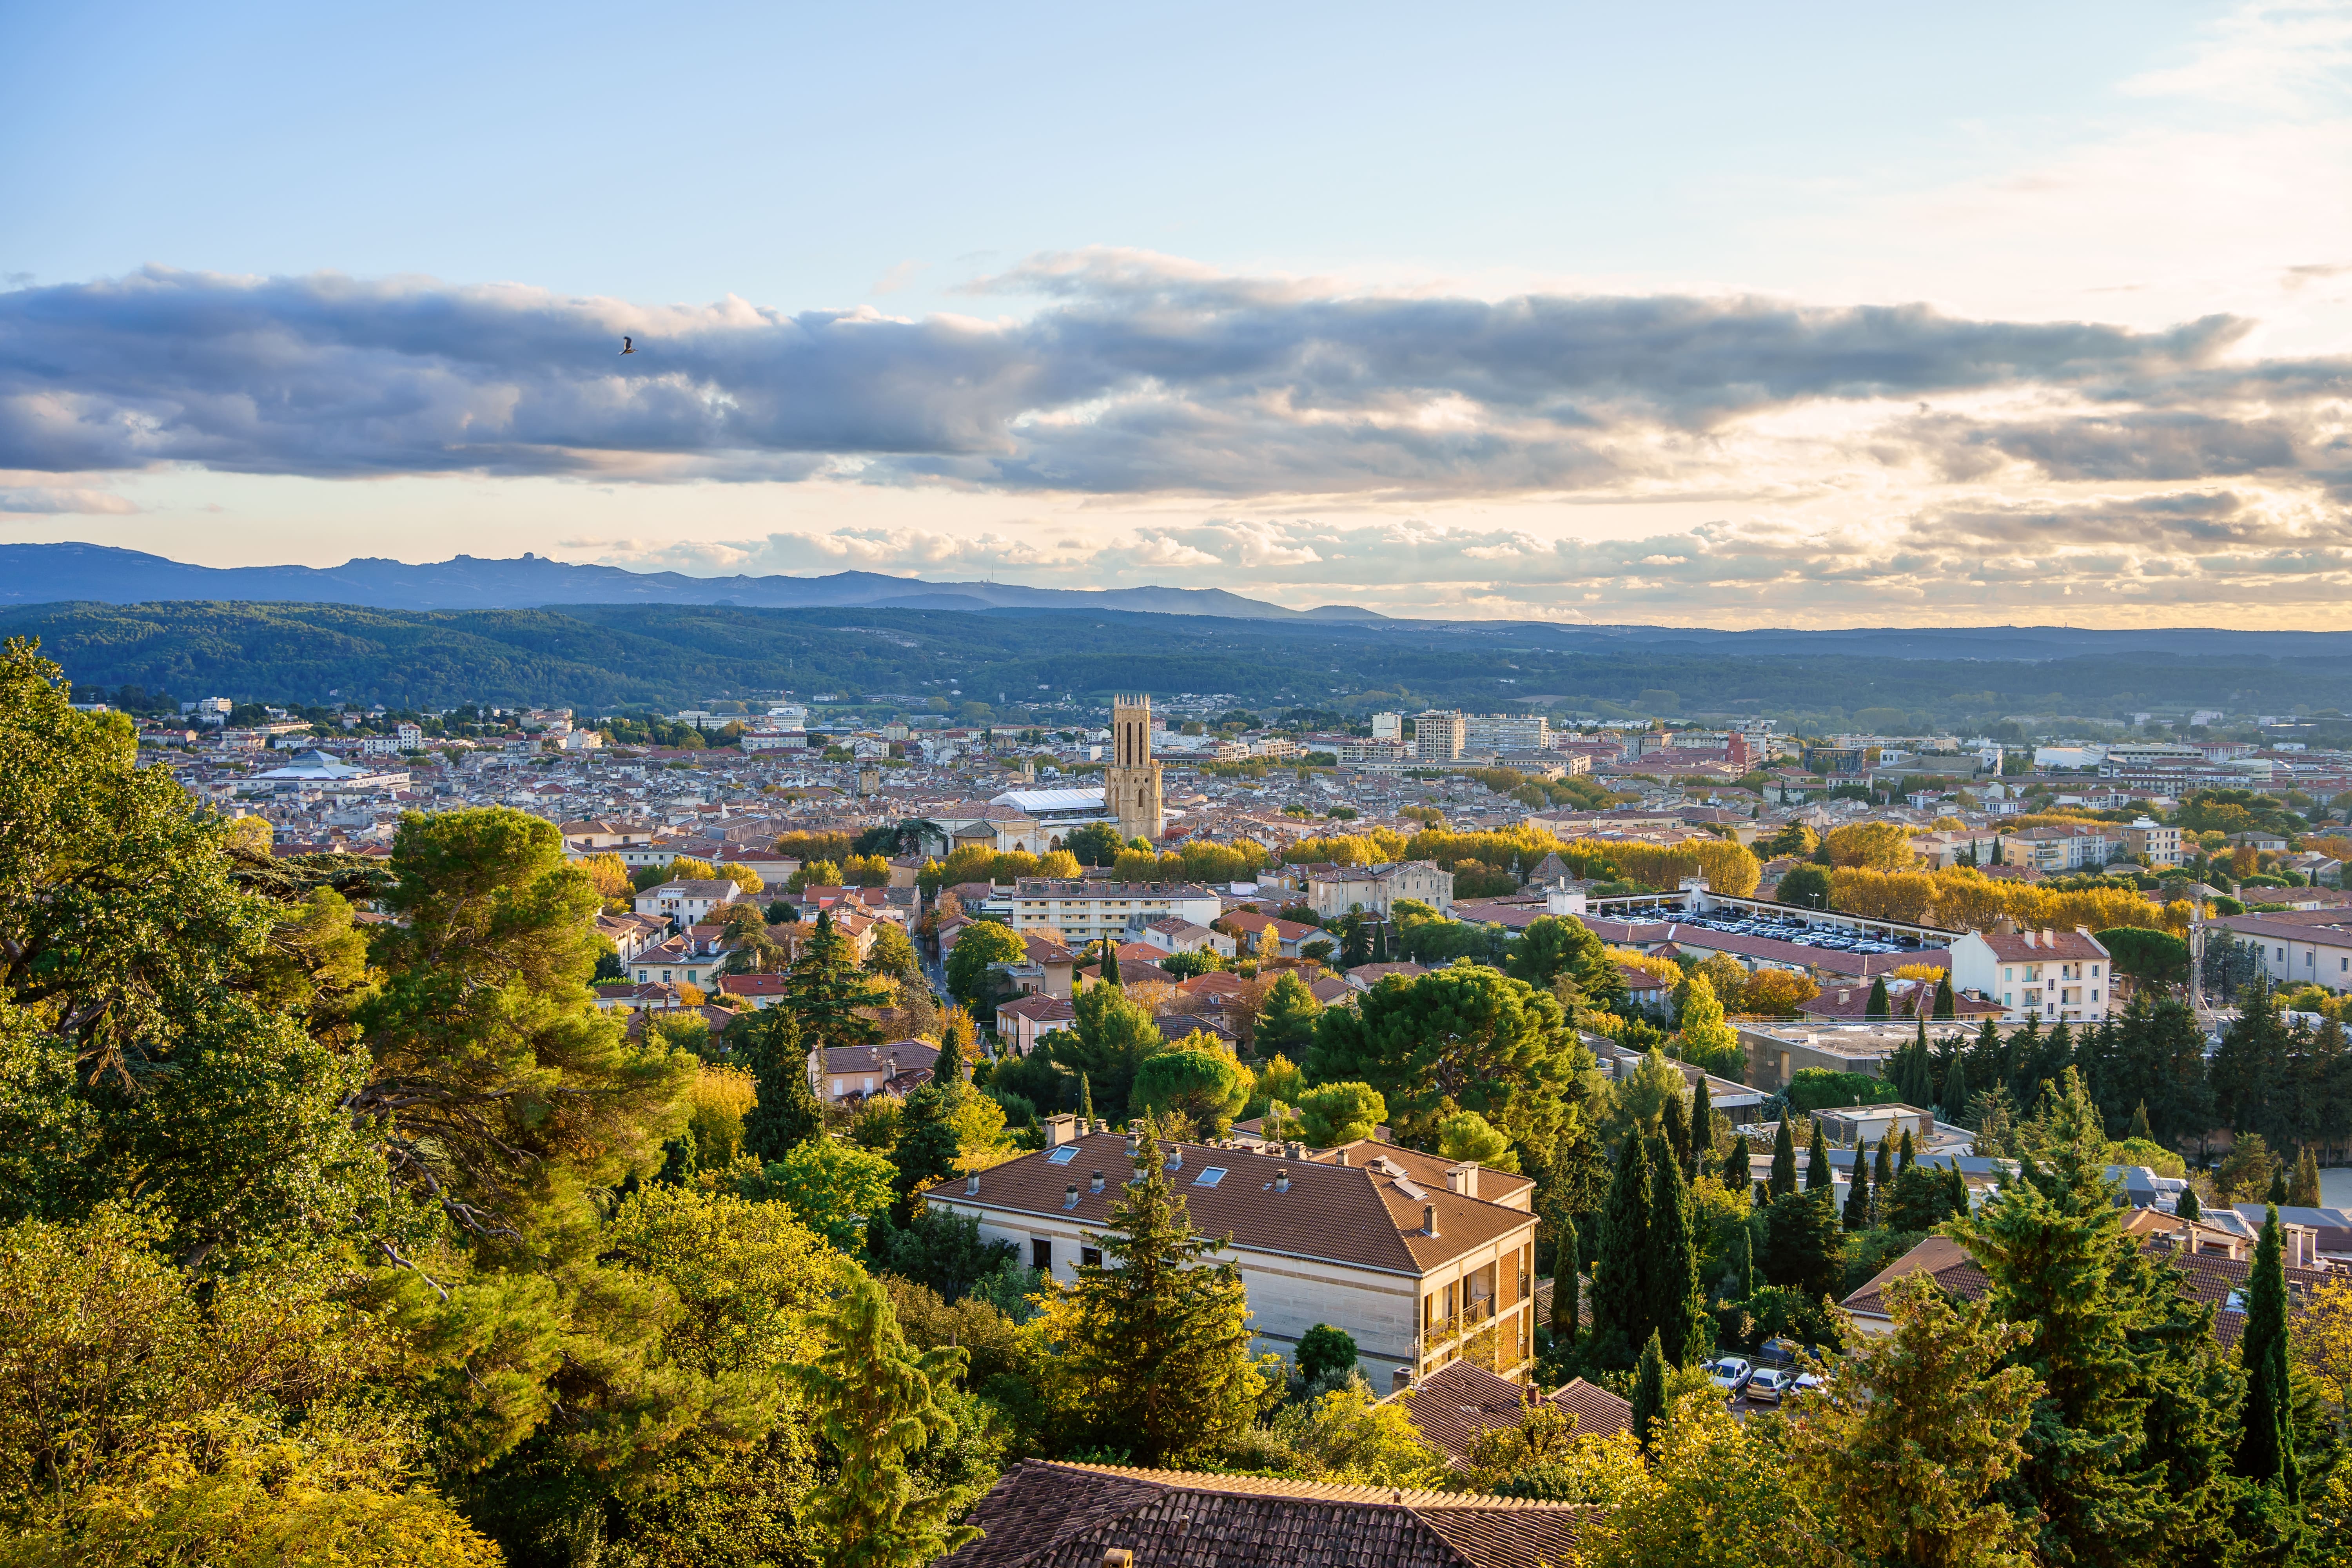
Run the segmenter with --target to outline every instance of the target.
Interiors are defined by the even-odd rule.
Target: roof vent
[[[1076,1182],[1066,1184],[1064,1205],[1064,1209],[1073,1209],[1077,1205],[1079,1190]]]
[[[965,1189],[966,1195],[977,1195],[980,1190],[980,1177],[977,1173],[968,1174]]]
[[[1278,1169],[1275,1175],[1274,1187],[1277,1193],[1287,1193],[1290,1184],[1289,1173],[1286,1167]]]
[[[1433,1205],[1424,1204],[1423,1232],[1433,1238],[1440,1235],[1436,1207]]]
[[[1091,1173],[1090,1190],[1094,1192],[1101,1192],[1104,1187],[1104,1177],[1103,1173],[1097,1170]]]
[[[1183,1158],[1181,1145],[1169,1150],[1165,1163],[1168,1170],[1178,1170],[1182,1167]]]
[[[1134,1568],[1135,1558],[1132,1550],[1119,1547],[1106,1548],[1102,1560],[1102,1568]]]
[[[1349,1153],[1347,1149],[1341,1148],[1337,1152],[1336,1162],[1339,1165],[1345,1166],[1350,1164]]]

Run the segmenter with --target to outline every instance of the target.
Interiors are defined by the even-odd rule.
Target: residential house
[[[2181,865],[2185,858],[2182,847],[2182,830],[2176,826],[2161,825],[2143,816],[2122,826],[2119,831],[2124,848],[2143,858],[2151,869],[2165,869]]]
[[[1632,1429],[1631,1402],[1580,1378],[1572,1381],[1549,1395],[1500,1376],[1467,1361],[1456,1361],[1382,1401],[1403,1405],[1424,1439],[1441,1450],[1455,1468],[1466,1468],[1472,1445],[1485,1431],[1519,1426],[1530,1412],[1547,1403],[1575,1419],[1577,1436],[1609,1436]]]
[[[729,879],[673,880],[647,889],[635,896],[635,908],[638,912],[666,917],[680,926],[699,923],[734,901],[742,894],[740,886]]]
[[[1306,902],[1320,920],[1357,911],[1386,916],[1399,900],[1413,900],[1428,905],[1442,915],[1450,915],[1454,900],[1454,875],[1432,861],[1423,860],[1356,867],[1320,865],[1308,868]]]
[[[1253,956],[1258,952],[1265,931],[1274,931],[1279,957],[1298,958],[1303,944],[1316,940],[1333,940],[1318,927],[1245,910],[1235,910],[1223,915],[1219,923],[1240,950]]]
[[[1034,992],[999,1002],[992,1023],[1001,1047],[1023,1058],[1032,1053],[1044,1037],[1075,1026],[1075,1005],[1068,997]]]
[[[812,1081],[819,1100],[829,1104],[855,1104],[872,1095],[887,1094],[901,1098],[932,1079],[940,1047],[925,1040],[910,1039],[866,1045],[824,1047],[810,1052]]]
[[[1376,1384],[1398,1369],[1420,1377],[1462,1358],[1470,1340],[1490,1341],[1504,1376],[1523,1375],[1533,1356],[1533,1250],[1536,1219],[1527,1207],[1533,1184],[1525,1178],[1367,1142],[1310,1154],[1301,1144],[1271,1152],[1188,1143],[1136,1144],[1124,1134],[1089,1133],[932,1189],[924,1195],[933,1210],[975,1217],[984,1239],[1012,1242],[1024,1261],[1067,1283],[1079,1265],[1100,1262],[1097,1240],[1139,1147],[1163,1163],[1202,1235],[1230,1237],[1217,1258],[1236,1267],[1247,1292],[1255,1350],[1291,1354],[1307,1329],[1326,1321],[1349,1331]]]
[[[2078,1025],[2105,1021],[2112,1000],[2112,977],[2108,952],[2086,929],[2021,931],[2006,916],[1990,932],[1969,931],[1953,942],[1948,951],[1954,991],[2000,1004],[2002,1022],[2021,1023],[2029,1018]]]
[[[776,1005],[783,1000],[789,988],[789,975],[778,973],[722,973],[718,978],[717,988],[720,995],[732,1005],[759,1010]]]
[[[1209,950],[1229,959],[1236,956],[1236,944],[1233,936],[1224,931],[1174,917],[1169,917],[1148,923],[1142,930],[1141,940],[1166,954]]]
[[[2332,991],[2352,990],[2352,927],[2284,919],[2273,913],[2221,917],[2208,926],[2209,945],[2216,933],[2212,927],[2226,928],[2239,942],[2253,952],[2274,985],[2316,984]],[[2352,911],[2328,910],[2327,919],[2352,921]]]

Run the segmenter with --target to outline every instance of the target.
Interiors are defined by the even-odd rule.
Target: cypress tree
[[[1784,1112],[1778,1128],[1769,1179],[1769,1190],[1775,1197],[1794,1192],[1798,1189],[1792,1128],[1788,1115]]]
[[[2307,1145],[2300,1152],[2288,1190],[2288,1204],[2294,1206],[2317,1206],[2320,1200],[2319,1174],[2314,1152]]]
[[[1853,1165],[1852,1179],[1843,1215],[1843,1226],[1850,1233],[1869,1229],[1872,1222],[1872,1206],[1869,1173],[1858,1145]]]
[[[1753,1232],[1748,1225],[1742,1224],[1733,1229],[1729,1242],[1726,1282],[1730,1301],[1736,1303],[1747,1301],[1754,1292]]]
[[[2137,1105],[2126,1134],[2126,1138],[2153,1141],[2153,1134],[2148,1117],[2146,1101],[2143,1098]]]
[[[1805,1189],[1808,1193],[1832,1190],[1834,1180],[1833,1170],[1830,1161],[1828,1146],[1819,1119],[1812,1121],[1811,1142],[1809,1148],[1808,1167],[1805,1182]]]
[[[1883,1136],[1875,1155],[1872,1174],[1873,1187],[1882,1194],[1894,1179],[1892,1147],[1892,1129]]]
[[[1121,987],[1121,979],[1114,942],[1107,934],[1101,941],[1098,963],[1100,982],[1115,988]]]
[[[1874,977],[1865,1007],[1865,1020],[1873,1022],[1885,1021],[1890,1016],[1890,1001],[1884,976]]]
[[[1591,1289],[1591,1352],[1605,1365],[1624,1366],[1655,1327],[1648,1310],[1647,1262],[1651,1248],[1653,1185],[1647,1139],[1638,1131],[1627,1137],[1620,1149],[1615,1173],[1601,1216]]]
[[[2185,1221],[2196,1221],[2201,1217],[2201,1206],[2194,1187],[2190,1185],[2183,1190],[2177,1202],[2176,1217]]]
[[[2265,1197],[2265,1202],[2273,1207],[2287,1204],[2288,1193],[2284,1166],[2274,1165],[2271,1181]]]
[[[1735,1194],[1745,1191],[1752,1183],[1752,1152],[1746,1135],[1735,1132],[1731,1136],[1722,1163],[1719,1179],[1727,1191]]]
[[[2274,1205],[2268,1208],[2247,1290],[2245,1321],[2239,1346],[2246,1384],[2236,1465],[2238,1474],[2278,1486],[2289,1503],[2298,1500],[2299,1479],[2294,1457],[2292,1399],[2289,1376],[2286,1288],[2279,1218]]]
[[[1693,1215],[1682,1166],[1675,1161],[1662,1138],[1654,1163],[1648,1285],[1653,1298],[1651,1315],[1669,1358],[1678,1368],[1704,1359],[1711,1345],[1711,1321],[1706,1316]]]
[[[1562,1215],[1556,1227],[1556,1257],[1549,1324],[1556,1352],[1574,1346],[1580,1326],[1578,1263],[1580,1237],[1572,1216]]]
[[[1653,1331],[1641,1352],[1632,1398],[1632,1420],[1633,1436],[1645,1451],[1650,1447],[1654,1429],[1665,1413],[1664,1359],[1658,1332]]]
[[[1910,1168],[1916,1157],[1916,1148],[1913,1131],[1907,1126],[1904,1131],[1899,1148],[1896,1173],[1898,1181],[1903,1172]]]
[[[1956,1055],[1945,1078],[1941,1091],[1940,1118],[1948,1123],[1958,1124],[1961,1122],[1969,1091],[1965,1053]]]
[[[1690,1111],[1690,1156],[1685,1164],[1686,1176],[1696,1182],[1714,1147],[1714,1115],[1706,1076],[1703,1072],[1693,1090]]]
[[[1660,1152],[1661,1157],[1669,1160],[1678,1167],[1687,1169],[1692,1147],[1692,1142],[1684,1099],[1678,1094],[1668,1094],[1661,1108],[1661,1130],[1664,1146]]]
[[[745,1119],[742,1148],[765,1164],[782,1161],[791,1150],[823,1132],[823,1111],[809,1079],[809,1052],[796,1017],[782,1005],[758,1009],[730,1027],[730,1037],[738,1037],[737,1047],[752,1077],[756,1102]]]
[[[1087,1130],[1091,1131],[1094,1119],[1094,1110],[1088,1075],[1082,1070],[1080,1076],[1080,1099],[1079,1112],[1086,1122]]]
[[[1969,1194],[1966,1180],[1955,1159],[1954,1163],[1946,1168],[1946,1179],[1954,1216],[1965,1218],[1970,1212]]]
[[[1938,1021],[1957,1018],[1956,996],[1948,973],[1939,977],[1936,990],[1934,1005],[1934,1017]]]

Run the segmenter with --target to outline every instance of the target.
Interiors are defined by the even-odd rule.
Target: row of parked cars
[[[1727,1400],[1748,1399],[1751,1403],[1779,1405],[1790,1395],[1822,1386],[1822,1379],[1813,1373],[1803,1371],[1790,1361],[1758,1363],[1740,1356],[1726,1355],[1707,1364],[1711,1381],[1725,1393]]]
[[[1918,951],[1921,944],[1915,939],[1899,937],[1885,938],[1853,931],[1841,927],[1820,927],[1769,917],[1747,919],[1711,918],[1700,916],[1681,922],[1717,931],[1762,937],[1804,946],[1864,953],[1886,953]]]

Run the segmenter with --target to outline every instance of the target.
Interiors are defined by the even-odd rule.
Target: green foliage
[[[1475,1111],[1461,1111],[1444,1119],[1437,1128],[1437,1152],[1448,1160],[1474,1162],[1489,1168],[1517,1173],[1519,1159],[1506,1137]]]
[[[1801,1112],[1850,1106],[1896,1102],[1904,1099],[1900,1087],[1885,1079],[1865,1074],[1839,1072],[1825,1068],[1811,1068],[1799,1069],[1792,1077],[1787,1094],[1790,1108]]]
[[[745,1195],[782,1202],[805,1224],[837,1248],[854,1252],[863,1244],[868,1220],[884,1211],[892,1201],[897,1171],[889,1160],[876,1152],[828,1138],[815,1137],[790,1147],[781,1160],[766,1164],[760,1175],[745,1183]]]
[[[1388,1116],[1384,1097],[1369,1085],[1357,1080],[1323,1083],[1303,1093],[1297,1107],[1302,1125],[1301,1136],[1311,1147],[1328,1148],[1369,1139]]]
[[[863,1012],[887,1002],[888,991],[870,980],[857,969],[846,941],[834,926],[829,910],[820,911],[811,934],[793,961],[787,984],[785,1002],[813,1049],[876,1043],[882,1037],[879,1026]]]
[[[2238,1349],[2246,1385],[2235,1467],[2239,1473],[2258,1481],[2275,1484],[2290,1505],[2298,1500],[2299,1478],[2294,1451],[2288,1342],[2287,1296],[2279,1217],[2274,1205],[2267,1210],[2245,1296],[2245,1321]]]
[[[2107,929],[2095,933],[2096,940],[2109,951],[2114,972],[2157,985],[2184,984],[2189,977],[2190,955],[2187,942],[2168,932],[2135,927]]]
[[[795,1016],[786,1006],[758,1008],[729,1026],[726,1041],[752,1076],[757,1099],[744,1127],[744,1150],[763,1164],[780,1161],[824,1131],[824,1113],[809,1079],[808,1050]]]
[[[1019,1265],[1015,1247],[1010,1242],[982,1239],[976,1217],[943,1212],[925,1205],[903,1226],[878,1214],[866,1238],[868,1253],[876,1268],[923,1286],[951,1304],[1009,1268],[1028,1280],[1023,1289],[1034,1289],[1034,1276]]]
[[[1823,1190],[1778,1195],[1764,1212],[1764,1237],[1759,1269],[1769,1284],[1816,1297],[1828,1295],[1841,1284],[1843,1242],[1832,1192]]]
[[[1259,1010],[1253,1047],[1257,1056],[1305,1054],[1314,1039],[1318,1016],[1324,1009],[1296,970],[1285,970],[1278,975]]]
[[[1131,1090],[1143,1062],[1167,1044],[1150,1010],[1129,999],[1116,984],[1087,984],[1072,1004],[1076,1016],[1073,1026],[1046,1037],[1039,1048],[1056,1066],[1068,1073],[1084,1075],[1101,1115],[1114,1121],[1126,1121],[1132,1113]]]
[[[1026,960],[1026,944],[1011,929],[992,921],[977,921],[962,928],[945,964],[950,994],[978,1016],[992,1015],[998,987],[989,967],[997,963],[1016,963]]]
[[[1156,1114],[1173,1111],[1186,1118],[1206,1137],[1223,1138],[1247,1100],[1251,1078],[1232,1057],[1215,1049],[1184,1047],[1181,1045],[1146,1058],[1136,1073],[1130,1100],[1138,1110]]]
[[[1793,868],[1782,876],[1773,893],[1773,901],[1812,910],[1832,909],[1832,886],[1828,870],[1822,867],[1808,864]]]
[[[1344,1331],[1324,1322],[1310,1327],[1299,1339],[1295,1359],[1299,1373],[1310,1381],[1344,1373],[1356,1366],[1359,1353],[1355,1340]]]

